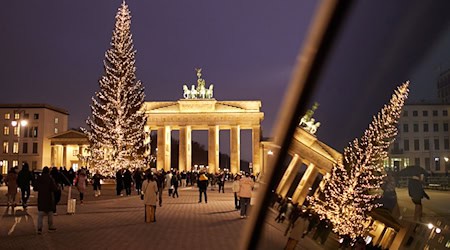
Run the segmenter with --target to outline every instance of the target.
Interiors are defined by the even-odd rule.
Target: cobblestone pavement
[[[144,223],[144,207],[138,195],[134,194],[127,197],[116,197],[113,185],[104,185],[102,197],[94,198],[90,189],[85,196],[85,204],[76,206],[76,213],[72,215],[66,215],[66,204],[58,205],[58,216],[53,217],[57,232],[47,232],[46,218],[44,218],[44,229],[42,235],[36,235],[37,213],[37,207],[32,205],[25,212],[20,205],[14,209],[6,207],[4,197],[0,198],[0,249],[151,249],[236,249],[239,244],[242,229],[246,220],[240,219],[239,212],[234,209],[234,198],[231,192],[231,183],[228,183],[224,194],[208,190],[208,203],[198,203],[198,192],[196,187],[179,188],[180,198],[169,197],[166,191],[163,197],[163,205],[156,210],[156,223],[148,224]],[[274,213],[271,213],[264,231],[264,243],[259,249],[283,249],[287,239],[283,234],[286,224],[273,223]],[[320,247],[308,238],[297,247],[301,249],[316,249]],[[0,196],[4,196],[5,191],[3,186],[0,192]],[[32,197],[30,203],[35,203],[36,198]],[[66,196],[67,188],[63,194],[63,201]],[[72,195],[77,196],[75,190]]]

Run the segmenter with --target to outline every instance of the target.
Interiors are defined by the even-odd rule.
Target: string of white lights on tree
[[[356,139],[351,142],[349,146],[344,149],[344,162],[334,167],[331,173],[325,176],[323,185],[318,196],[310,198],[312,208],[320,215],[322,219],[328,218],[333,226],[333,231],[342,236],[348,236],[354,240],[363,236],[366,232],[370,230],[370,224],[371,218],[368,214],[372,209],[381,205],[375,201],[380,197],[380,188],[382,184],[385,173],[383,165],[383,161],[387,156],[388,148],[394,140],[397,134],[397,126],[406,98],[407,100],[409,82],[406,82],[397,88],[391,99],[389,104],[384,106],[382,110],[374,117],[372,122],[360,140]]]
[[[88,137],[90,144],[90,159],[91,167],[95,170],[99,170],[101,174],[112,175],[118,168],[143,167],[144,163],[142,155],[145,118],[144,113],[140,111],[145,97],[143,84],[136,79],[135,54],[131,31],[131,17],[129,8],[124,1],[119,8],[115,18],[115,25],[109,49],[105,53],[104,67],[105,71],[99,82],[100,91],[96,92],[91,104],[92,115],[86,121],[89,129],[82,129]]]

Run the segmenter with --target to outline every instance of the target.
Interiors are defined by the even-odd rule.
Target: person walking
[[[422,185],[423,177],[423,175],[417,175],[419,176],[414,176],[410,179],[408,181],[408,191],[409,195],[411,198],[413,203],[415,204],[414,219],[415,222],[421,222],[422,218],[422,204],[421,199],[425,198],[429,200],[430,198],[425,192]]]
[[[31,170],[30,172],[28,163],[24,162],[22,166],[22,169],[19,171],[17,179],[17,183],[21,191],[21,195],[22,199],[21,198],[23,208],[26,209],[27,207],[28,200],[30,196],[30,186],[33,180],[33,176]]]
[[[245,177],[241,178],[239,182],[240,186],[239,189],[240,209],[241,209],[240,213],[240,217],[242,218],[246,218],[247,216],[247,212],[250,205],[252,195],[252,191],[254,187],[254,181],[250,178],[250,174],[249,173],[245,173]]]
[[[225,174],[223,172],[217,177],[218,181],[218,191],[220,194],[221,190],[223,194],[224,193],[225,179]]]
[[[36,181],[36,185],[34,186],[34,190],[38,192],[38,214],[37,231],[38,235],[42,233],[43,223],[43,216],[46,214],[48,217],[48,231],[52,232],[56,230],[53,223],[53,212],[55,204],[54,201],[54,197],[53,193],[57,191],[57,186],[51,175],[48,167],[44,167],[42,171],[42,175],[38,177]]]
[[[86,190],[86,184],[87,178],[86,173],[84,169],[80,169],[76,178],[76,186],[79,192],[80,201],[80,205],[84,203],[84,194]]]
[[[175,194],[176,195],[178,199],[179,196],[178,191],[179,182],[177,173],[172,176],[171,183],[173,187],[172,197],[175,198]]]
[[[240,183],[241,176],[237,174],[233,182],[232,186],[232,190],[234,194],[234,199],[235,209],[238,210],[240,209],[240,201],[238,195],[239,191]]]
[[[296,247],[301,238],[304,238],[304,232],[305,232],[307,228],[309,223],[308,216],[306,212],[305,211],[302,215],[301,213],[300,219],[296,220],[293,225],[291,231],[290,229],[288,240],[284,249],[287,250],[292,250],[296,249]]]
[[[143,196],[143,200],[145,207],[145,222],[148,223],[152,222],[156,222],[156,206],[158,194],[158,189],[157,184],[152,173],[148,173],[150,174],[147,174],[147,180],[143,182],[142,192],[141,193]]]
[[[204,195],[205,203],[207,203],[207,194],[208,178],[205,173],[206,172],[201,171],[199,174],[198,180],[197,181],[197,185],[199,189],[199,199],[198,203],[201,203],[202,201],[202,192]]]
[[[17,181],[17,176],[16,167],[14,167],[10,169],[5,179],[5,182],[8,188],[7,194],[8,202],[8,207],[10,206],[15,207],[16,205],[15,198],[16,200],[17,190],[17,186],[18,188]]]
[[[95,197],[99,197],[101,194],[101,181],[102,177],[99,172],[98,169],[92,178],[93,182],[94,195]]]
[[[161,170],[157,172],[156,176],[155,180],[156,179],[158,190],[158,199],[159,205],[161,208],[162,204],[162,198],[163,192],[165,185],[165,177],[162,170],[161,172]]]

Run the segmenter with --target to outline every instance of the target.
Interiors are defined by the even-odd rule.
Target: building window
[[[413,130],[414,132],[418,132],[419,130],[419,125],[417,124],[413,124]]]
[[[449,144],[449,138],[444,138],[444,148],[445,150],[449,150],[450,149]]]
[[[415,166],[420,166],[420,158],[415,158]]]
[[[8,141],[4,141],[3,144],[3,152],[4,154],[8,154],[9,152],[9,142]]]
[[[443,130],[444,132],[448,132],[448,123],[443,123]]]
[[[59,118],[55,118],[54,121],[55,124],[58,124],[59,122]]]
[[[22,127],[23,131],[23,137],[28,137],[29,132],[29,128],[25,126],[26,127]]]
[[[4,120],[9,120],[10,118],[10,113],[5,113],[4,118],[6,119]]]
[[[38,127],[33,127],[32,137],[38,137]]]
[[[430,158],[427,157],[423,160],[425,160],[425,169],[429,171],[430,169]]]
[[[54,128],[54,133],[57,134],[58,134],[58,128]]]
[[[3,168],[1,173],[5,175],[8,173],[8,162],[7,160],[3,160],[2,162]]]
[[[435,157],[435,169],[436,171],[440,171],[440,158],[439,157]]]
[[[13,152],[14,154],[18,154],[19,152],[19,143],[18,142],[14,142],[13,145]]]
[[[439,127],[437,123],[434,123],[433,126],[433,130],[434,132],[438,132],[439,131]]]
[[[404,117],[408,117],[408,112],[406,109],[404,112],[403,110],[403,115]]]
[[[3,130],[4,135],[9,135],[10,133],[10,131],[9,126],[5,125],[4,128],[4,132]]]
[[[448,110],[443,110],[443,116],[448,116]]]
[[[33,142],[33,146],[32,151],[33,154],[37,154],[38,152],[38,143],[37,142]]]
[[[437,110],[433,110],[433,116],[438,116],[438,111]]]
[[[423,115],[424,117],[428,116],[428,111],[426,110],[423,111]]]
[[[439,144],[439,139],[434,139],[434,146],[435,150],[439,150],[440,149]]]
[[[414,142],[414,150],[416,151],[420,150],[420,143],[418,139],[415,139]]]
[[[429,145],[430,147],[429,140],[430,139],[424,139],[424,150],[428,150],[430,149]]]
[[[33,117],[34,117],[34,120],[38,120],[39,118],[39,114],[37,113],[35,113]]]
[[[429,128],[428,123],[424,123],[423,126],[423,130],[424,132],[428,132],[429,130]]]
[[[409,141],[410,140],[406,139],[405,138],[403,147],[404,151],[409,151]]]
[[[18,136],[19,128],[19,126],[15,126],[13,129],[13,134],[16,136]]]
[[[13,160],[12,163],[13,168],[14,167],[18,166],[18,160]]]
[[[14,118],[15,120],[19,120],[20,118],[20,114],[18,113],[14,113]]]
[[[408,124],[403,124],[403,132],[407,133],[408,131],[409,133],[409,129]]]
[[[27,154],[28,152],[28,143],[24,142],[23,145],[23,146],[22,150],[23,154]]]
[[[416,117],[418,116],[418,111],[413,111],[413,116]]]

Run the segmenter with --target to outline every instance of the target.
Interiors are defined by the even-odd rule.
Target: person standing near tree
[[[123,175],[123,181],[126,193],[127,196],[131,195],[132,178],[132,175],[129,169],[126,169]]]
[[[137,168],[134,173],[133,177],[135,185],[136,190],[139,195],[141,192],[143,179],[143,175],[141,169]]]
[[[119,169],[116,173],[116,192],[117,196],[123,196],[122,192],[123,186],[123,180],[122,169]]]
[[[27,203],[30,196],[30,187],[31,183],[33,180],[33,176],[30,170],[29,171],[29,167],[28,163],[24,162],[21,169],[18,174],[17,181],[19,187],[21,191],[22,201],[22,205],[25,210],[27,207]]]
[[[414,176],[410,179],[408,181],[408,193],[412,200],[415,205],[414,217],[414,221],[419,222],[421,222],[422,218],[422,205],[421,201],[424,197],[425,198],[429,200],[430,198],[425,192],[423,188],[422,183],[424,177],[422,173],[422,175]]]
[[[76,186],[79,192],[80,201],[80,205],[84,203],[84,194],[86,190],[86,186],[87,178],[86,173],[84,169],[82,169],[78,171],[78,174],[76,178]]]
[[[247,212],[249,208],[251,200],[252,195],[252,191],[254,187],[254,182],[250,177],[250,173],[245,173],[245,177],[241,178],[239,182],[240,185],[239,189],[240,209],[241,209],[240,213],[240,217],[242,218],[246,218],[247,216]]]
[[[98,169],[92,178],[93,182],[94,195],[95,197],[99,197],[101,194],[101,181],[102,177],[99,172]]]

